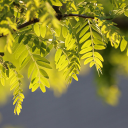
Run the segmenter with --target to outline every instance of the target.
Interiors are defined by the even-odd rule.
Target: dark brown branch
[[[34,23],[39,22],[39,19],[36,18],[30,21],[26,22],[25,23],[18,26],[17,29],[20,29],[25,27]]]
[[[89,18],[94,19],[94,17],[84,15],[76,14],[67,14],[61,15],[63,14],[57,14],[56,17],[58,20],[62,20],[64,18],[72,16],[76,17]],[[33,24],[40,21],[38,20],[40,19],[36,18],[34,19],[29,21],[22,24],[17,27],[17,29],[21,29],[29,25]],[[0,35],[0,38],[6,36],[4,35]]]
[[[62,20],[64,18],[72,16],[77,17],[85,18],[89,18],[94,19],[94,17],[89,16],[85,15],[75,14],[67,14],[61,15],[63,14],[57,14],[56,17],[58,20]],[[20,29],[25,27],[34,23],[39,22],[39,19],[37,17],[36,19],[29,21],[23,24],[18,26],[17,28]]]

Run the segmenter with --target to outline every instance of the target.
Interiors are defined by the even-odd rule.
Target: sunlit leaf
[[[124,51],[127,45],[127,41],[123,38],[121,42],[120,49],[122,51]]]
[[[35,33],[39,38],[40,34],[40,27],[38,23],[35,23],[34,26],[34,31]]]
[[[85,54],[80,58],[83,59],[84,59],[92,56],[93,54],[93,52],[89,52]]]
[[[41,77],[40,80],[42,84],[48,88],[50,88],[50,85],[47,79],[43,77]]]
[[[46,26],[40,25],[40,34],[42,37],[43,39],[45,37],[46,33]]]
[[[50,69],[52,69],[52,67],[48,64],[41,61],[36,61],[36,62],[39,66],[44,67]]]
[[[89,25],[87,25],[80,33],[79,38],[80,38],[88,31],[89,27]]]
[[[62,53],[62,50],[60,49],[58,49],[55,55],[55,62],[57,63],[59,60]]]
[[[79,43],[81,43],[87,40],[90,36],[90,32],[88,32],[80,39]]]
[[[40,88],[43,93],[47,92],[46,91],[45,86],[42,84],[40,84]]]
[[[83,54],[88,52],[92,50],[93,48],[94,47],[90,46],[86,48],[85,48],[80,51],[80,54]]]
[[[68,31],[67,27],[63,26],[62,30],[62,34],[64,38],[67,36]]]
[[[91,58],[87,58],[84,62],[84,66],[85,65],[92,61],[93,59],[93,57],[89,57]]]
[[[48,74],[46,73],[47,72],[42,69],[39,69],[40,73],[46,78],[49,78]]]
[[[32,73],[35,66],[35,63],[33,63],[29,66],[28,71],[28,79],[30,77],[31,73]]]
[[[88,40],[82,45],[81,49],[83,49],[90,46],[92,44],[92,40]]]

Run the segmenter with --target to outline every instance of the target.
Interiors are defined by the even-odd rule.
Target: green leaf
[[[32,57],[28,56],[27,57],[22,63],[22,65],[21,65],[19,70],[20,70],[26,66],[30,60],[31,58]]]
[[[43,77],[41,77],[40,80],[42,84],[48,88],[50,88],[50,85],[47,79]]]
[[[40,25],[40,33],[43,39],[45,37],[46,33],[46,26],[42,25]]]
[[[46,48],[45,55],[45,56],[49,54],[53,47],[53,44],[51,44]]]
[[[65,40],[65,46],[68,47],[68,45],[70,42],[72,38],[72,34],[68,33],[68,34]]]
[[[74,45],[76,40],[74,39],[72,39],[68,45],[67,48],[67,50],[72,49]]]
[[[63,54],[60,58],[60,59],[56,67],[57,68],[59,68],[62,64],[62,62],[63,64],[66,58],[65,54],[64,56]]]
[[[42,69],[39,69],[40,73],[46,78],[49,78],[48,74]]]
[[[101,61],[105,61],[104,60],[100,53],[96,52],[94,52],[94,56],[101,60]]]
[[[89,25],[85,26],[85,27],[80,33],[79,38],[80,38],[88,31],[89,27]]]
[[[28,35],[27,37],[24,41],[24,43],[23,41],[24,45],[28,44],[29,40],[30,42],[30,37]]]
[[[73,27],[76,28],[80,26],[80,22],[77,22],[75,26]]]
[[[102,50],[106,48],[105,46],[101,45],[94,45],[94,49],[98,50]]]
[[[40,88],[43,93],[47,92],[46,91],[45,86],[42,84],[40,84]]]
[[[19,96],[17,96],[13,102],[13,106],[19,99]]]
[[[37,78],[32,79],[30,85],[29,84],[29,89],[31,89],[34,85],[35,84],[39,81],[39,77],[35,77]]]
[[[73,74],[72,76],[77,82],[78,80],[78,78],[76,74]]]
[[[41,61],[36,61],[36,62],[39,66],[44,67],[50,69],[52,69],[52,67],[48,64]]]
[[[76,33],[79,33],[84,26],[87,25],[88,21],[84,22],[77,30]]]
[[[59,27],[55,29],[56,34],[55,34],[58,38],[60,36],[61,32],[61,27],[59,25]]]
[[[17,78],[14,74],[10,81],[10,85],[14,84],[17,80]]]
[[[92,56],[93,54],[93,52],[89,52],[85,54],[80,58],[83,59],[84,59]]]
[[[87,58],[84,62],[84,66],[85,65],[92,61],[93,59],[93,57],[89,57],[91,58]]]
[[[82,45],[81,49],[83,49],[90,46],[92,44],[92,40],[88,40]]]
[[[50,63],[46,58],[42,57],[41,56],[37,54],[33,54],[34,59],[37,61],[38,59],[38,61],[41,60],[42,61],[50,64]]]
[[[90,63],[90,68],[96,63],[93,61],[91,62]]]
[[[66,59],[63,64],[60,66],[58,71],[59,71],[63,70],[67,65],[68,67],[68,61]]]
[[[4,87],[5,85],[5,79],[3,77],[0,79],[1,81],[1,83]]]
[[[19,87],[18,83],[19,84],[17,80],[15,83],[11,85],[10,90],[10,91],[17,87],[18,85]]]
[[[40,85],[38,84],[40,83],[35,83],[37,84],[34,84],[32,88],[32,92],[36,91]]]
[[[63,26],[62,30],[62,34],[64,38],[67,36],[68,31],[67,27]]]
[[[30,64],[30,65],[28,69],[28,79],[30,77],[31,73],[32,73],[35,66],[35,63],[34,63]]]
[[[124,15],[128,17],[128,9],[124,11]]]
[[[15,57],[17,60],[19,57],[25,49],[25,46],[22,44],[20,45],[18,45],[20,46],[16,49],[15,54],[16,52]]]
[[[22,65],[22,63],[24,60],[28,55],[28,51],[27,50],[23,50],[25,51],[20,55],[19,60],[20,65]]]
[[[62,3],[58,0],[50,0],[53,5],[58,6],[62,6]]]
[[[103,66],[101,62],[98,58],[94,57],[94,61],[99,65],[101,66],[99,67],[103,67]]]
[[[25,35],[26,34],[22,34],[19,36],[18,43],[22,43],[21,42],[23,39]]]
[[[33,80],[37,77],[38,73],[38,72],[37,68],[35,68],[32,74],[31,80]]]
[[[99,44],[104,45],[106,44],[102,41],[96,38],[93,39],[94,43],[95,44]]]
[[[87,40],[90,36],[90,32],[86,33],[80,40],[79,43],[81,43]]]
[[[121,42],[120,49],[122,53],[125,49],[127,45],[127,41],[123,38]]]
[[[62,52],[62,50],[60,49],[58,49],[55,55],[55,61],[57,64],[61,56]]]
[[[38,23],[35,23],[34,26],[34,31],[35,33],[39,38],[40,34],[40,28],[38,27],[40,27]]]
[[[94,47],[90,46],[86,48],[81,50],[80,53],[81,54],[87,53],[88,52],[92,50],[93,48]]]

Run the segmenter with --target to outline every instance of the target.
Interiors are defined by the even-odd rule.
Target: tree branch
[[[62,20],[64,18],[72,16],[73,17],[74,16],[75,17],[88,18],[94,19],[94,17],[84,15],[76,14],[67,14],[61,15],[63,14],[57,14],[56,17],[58,20]],[[29,21],[22,24],[17,27],[17,29],[21,29],[29,25],[33,24],[40,21],[38,20],[40,19],[36,18],[34,19]],[[2,35],[4,34],[0,35],[0,39],[2,37],[4,37],[7,35]]]

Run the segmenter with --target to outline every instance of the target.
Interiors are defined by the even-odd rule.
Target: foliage
[[[50,88],[48,69],[54,68],[51,66],[47,56],[53,49],[55,50],[54,61],[57,70],[62,72],[67,84],[71,83],[73,77],[77,82],[78,80],[77,74],[78,75],[81,68],[81,60],[84,59],[84,65],[89,64],[90,68],[95,65],[98,74],[102,76],[103,63],[105,59],[102,54],[101,50],[104,51],[110,43],[111,47],[117,48],[120,46],[121,53],[122,51],[127,50],[126,54],[128,55],[127,43],[128,41],[127,37],[124,36],[115,25],[117,24],[113,22],[115,18],[123,14],[128,18],[128,6],[125,2],[125,0],[110,0],[114,10],[110,10],[109,15],[105,15],[103,6],[95,1],[87,2],[83,0],[23,0],[22,1],[16,0],[0,0],[0,37],[2,38],[6,37],[6,42],[4,47],[4,51],[0,53],[0,80],[2,85],[4,86],[7,79],[11,80],[10,81],[10,90],[14,90],[13,94],[14,98],[13,106],[15,103],[14,113],[19,115],[22,108],[22,104],[24,97],[23,91],[21,88],[22,80],[20,79],[24,77],[20,74],[20,70],[25,67],[29,67],[27,72],[28,76],[31,80],[30,81],[29,89],[33,92],[39,88],[40,88],[42,92],[46,92],[45,87]],[[119,91],[117,87],[112,85],[111,80],[109,84],[110,88],[104,85],[99,86],[100,94],[107,102],[113,105],[110,99],[115,98],[108,94],[114,94],[115,92],[114,96],[119,94]],[[19,63],[14,66],[13,62],[7,61],[4,60],[4,54],[8,52],[5,51],[8,51],[12,56],[15,55],[15,59],[18,59]],[[104,89],[109,92],[104,94]],[[109,82],[109,73],[107,79]],[[108,55],[109,51],[108,50],[106,54]]]

